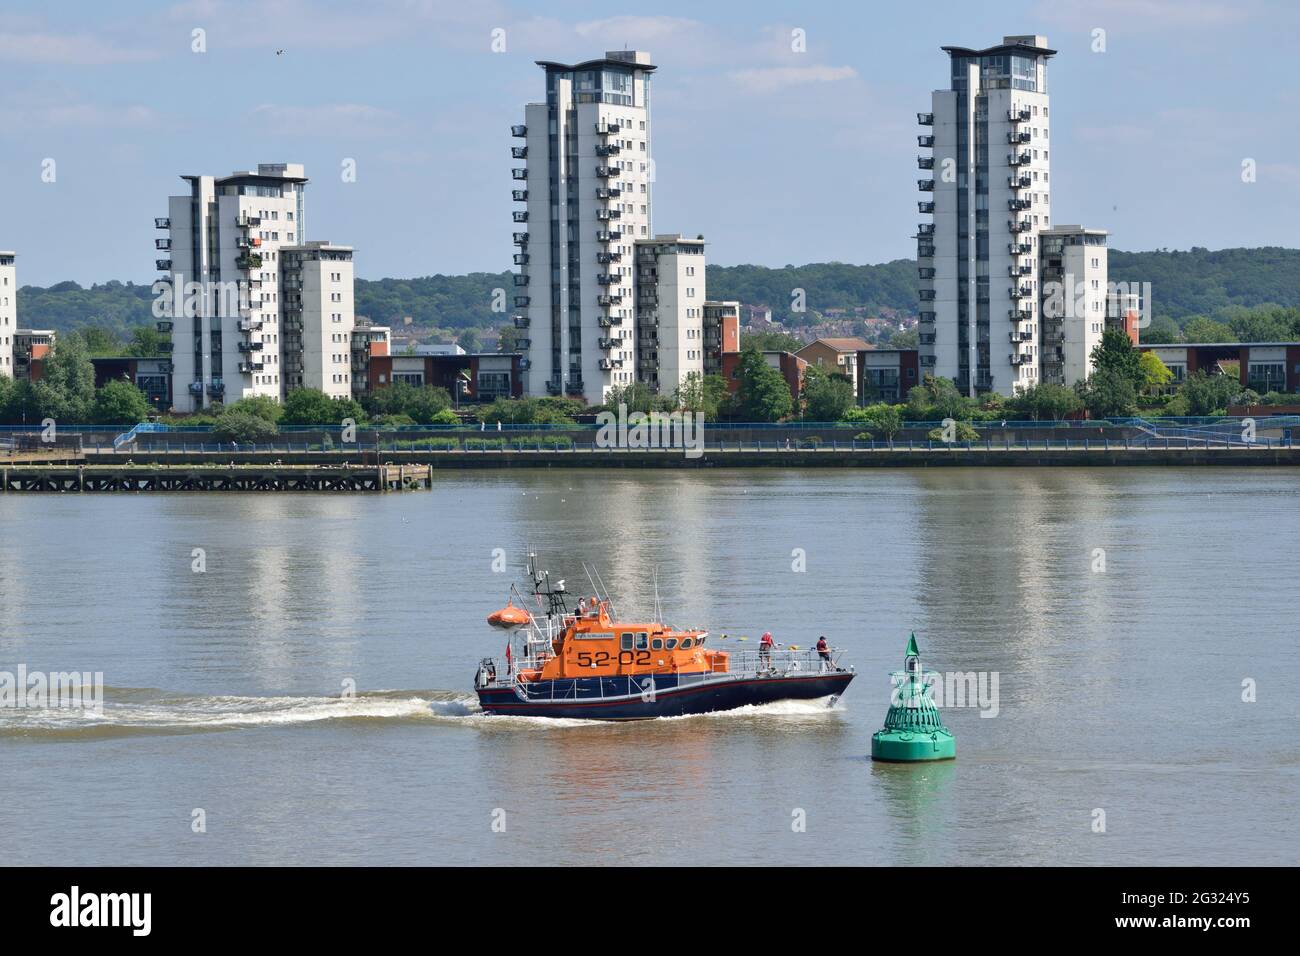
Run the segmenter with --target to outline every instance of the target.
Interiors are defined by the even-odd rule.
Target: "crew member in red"
[[[830,648],[824,635],[821,635],[817,641],[816,648],[822,661],[829,666],[831,662]]]
[[[774,644],[772,636],[770,632],[764,632],[760,640],[760,646],[759,650],[760,660],[770,664],[771,658],[771,654]]]

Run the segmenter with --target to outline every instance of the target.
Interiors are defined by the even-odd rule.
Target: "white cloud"
[[[90,66],[142,61],[155,58],[156,54],[150,51],[121,47],[101,38],[83,34],[63,34],[36,32],[19,33],[13,32],[0,32],[0,61]]]
[[[812,83],[832,83],[856,78],[858,74],[851,66],[810,65],[760,68],[730,72],[729,77],[736,83],[752,93],[767,93]]]
[[[364,104],[342,103],[301,106],[269,104],[258,105],[250,112],[254,121],[278,134],[289,135],[372,135],[394,132],[401,122],[399,117],[393,112]]]

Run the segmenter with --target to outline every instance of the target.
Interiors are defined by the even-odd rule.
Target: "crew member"
[[[772,636],[770,632],[764,632],[760,640],[759,655],[761,661],[770,665],[771,659],[771,655],[774,644]]]
[[[822,661],[829,667],[831,664],[830,648],[824,635],[821,635],[817,641],[816,648]]]

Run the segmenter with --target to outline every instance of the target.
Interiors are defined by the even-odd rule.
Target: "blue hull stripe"
[[[591,699],[521,700],[508,687],[479,690],[479,701],[485,712],[523,716],[569,717],[585,719],[630,720],[707,713],[749,705],[794,699],[814,699],[843,693],[854,676],[851,672],[791,677],[754,678],[667,688],[660,680],[676,675],[657,675],[654,700],[644,700],[638,697],[609,700],[595,697]],[[596,693],[596,679],[577,679],[579,694],[584,688]],[[555,682],[563,685],[565,691],[571,693],[574,680]]]

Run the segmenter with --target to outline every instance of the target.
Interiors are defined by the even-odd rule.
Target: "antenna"
[[[662,623],[662,619],[657,581],[657,565],[652,572],[654,586],[655,618],[656,623]]]
[[[596,578],[599,583],[601,588],[605,591],[605,598],[610,606],[610,611],[613,616],[617,617],[617,613],[614,607],[614,604],[608,590],[604,587],[603,580],[598,569],[594,569]]]

